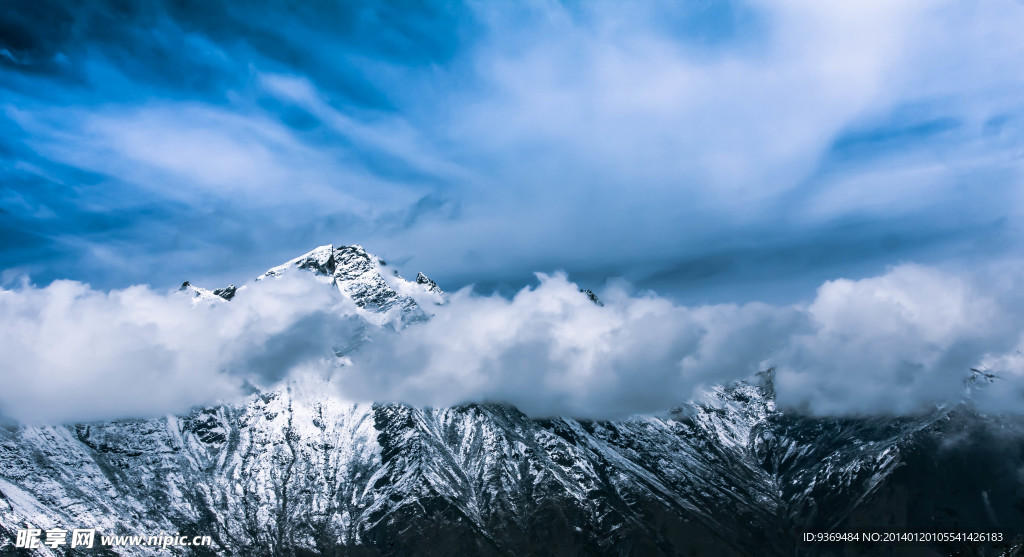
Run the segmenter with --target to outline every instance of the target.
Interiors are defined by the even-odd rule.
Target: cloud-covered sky
[[[6,284],[27,273],[37,285],[72,278],[106,290],[142,283],[165,289],[186,279],[211,286],[240,281],[322,243],[361,243],[410,274],[422,269],[450,291],[474,282],[480,290],[513,293],[539,272],[564,270],[587,287],[616,276],[687,302],[796,301],[810,299],[822,281],[879,275],[891,264],[914,262],[955,269],[1003,257],[1020,248],[1024,139],[1023,4],[1009,0],[986,2],[650,2],[396,3],[374,2],[76,2],[25,0],[7,4],[0,15],[0,264]]]
[[[246,381],[273,381],[322,357],[323,341],[353,334],[341,303],[289,280],[206,314],[165,293],[185,280],[212,288],[244,281],[319,244],[362,244],[408,276],[423,270],[451,293],[470,284],[429,322],[404,331],[400,344],[382,330],[350,369],[376,369],[348,382],[351,396],[437,404],[480,399],[509,400],[534,413],[609,415],[660,409],[710,385],[776,364],[780,403],[815,413],[906,412],[959,397],[966,368],[978,365],[1004,374],[1007,386],[984,395],[996,410],[1019,406],[1024,374],[1020,258],[1024,203],[1024,4],[1015,0],[862,2],[773,1],[595,2],[256,2],[14,0],[0,10],[0,333],[6,377],[21,386],[0,396],[2,412],[28,420],[88,419],[175,409],[239,394]],[[577,295],[579,287],[598,289],[610,302],[601,309]],[[169,389],[157,393],[141,369],[164,380]],[[94,405],[68,402],[85,391]]]

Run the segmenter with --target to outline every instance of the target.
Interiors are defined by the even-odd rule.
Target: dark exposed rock
[[[230,285],[223,289],[214,289],[213,294],[222,298],[226,300],[231,300],[235,295],[237,291],[237,287],[234,285]]]
[[[604,307],[604,302],[600,301],[596,294],[590,289],[580,289],[579,291],[584,294],[594,303],[599,306]]]

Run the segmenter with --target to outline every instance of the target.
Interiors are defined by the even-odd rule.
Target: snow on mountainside
[[[0,555],[23,554],[12,546],[20,528],[96,528],[104,534],[148,535],[162,532],[212,536],[211,548],[169,548],[168,553],[187,555],[766,555],[819,554],[821,547],[797,545],[800,532],[908,528],[1024,531],[1024,490],[1004,457],[1015,450],[1019,467],[1024,446],[1017,437],[1002,438],[994,452],[985,445],[946,443],[953,436],[979,440],[990,431],[985,421],[964,406],[911,418],[816,419],[781,412],[775,407],[772,374],[767,372],[752,380],[715,388],[704,399],[661,414],[600,423],[567,418],[533,419],[504,404],[470,404],[449,408],[416,408],[394,403],[358,404],[337,400],[323,378],[302,377],[274,391],[255,393],[243,404],[214,406],[158,419],[0,429]],[[384,263],[358,246],[325,246],[266,272],[261,281],[304,269],[352,300],[365,319],[377,325],[407,325],[429,317],[429,305],[444,303],[444,293],[422,273],[412,282],[387,271]],[[257,284],[211,292],[186,284],[182,290],[199,303],[227,303]],[[148,547],[116,547],[106,554],[150,555]],[[950,546],[907,546],[924,554],[944,554]],[[32,555],[64,555],[42,545]],[[982,555],[999,547],[976,545]]]
[[[323,245],[284,264],[273,268],[257,279],[277,278],[295,270],[305,270],[333,285],[345,296],[354,301],[364,319],[378,325],[390,322],[402,321],[409,322],[426,318],[422,305],[444,303],[444,294],[433,281],[420,272],[415,282],[406,280],[398,275],[397,271],[390,274],[384,271],[385,264],[380,258],[367,252],[360,245],[335,247],[331,245]]]

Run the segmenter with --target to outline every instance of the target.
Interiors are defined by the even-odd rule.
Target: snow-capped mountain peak
[[[188,281],[184,281],[178,291],[178,293],[182,294],[192,299],[193,303],[213,303],[226,301],[233,297],[236,290],[233,284],[224,289],[211,290],[193,285]]]
[[[267,271],[260,277],[257,280],[264,277],[277,277],[282,276],[292,268],[307,269],[318,275],[325,276],[331,276],[334,272],[336,268],[335,251],[332,244],[327,244],[316,248],[307,253],[293,259],[285,263],[272,268]]]
[[[263,280],[280,278],[294,272],[309,272],[324,282],[336,287],[340,294],[354,302],[358,312],[367,320],[377,325],[406,323],[421,320],[429,316],[422,308],[445,303],[445,294],[436,284],[422,273],[418,273],[415,282],[405,279],[395,271],[390,273],[385,270],[386,264],[381,258],[367,251],[360,245],[337,246],[327,243],[283,264],[271,268],[254,280],[258,283]],[[185,282],[180,290],[192,297],[195,303],[214,303],[231,299],[247,287],[230,286],[212,291]]]

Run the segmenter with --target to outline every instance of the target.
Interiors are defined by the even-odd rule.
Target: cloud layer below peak
[[[826,281],[811,302],[791,305],[754,303],[684,306],[649,292],[634,293],[627,283],[613,282],[600,292],[604,306],[591,302],[564,274],[538,275],[539,283],[509,298],[463,290],[452,294],[445,305],[431,307],[431,319],[399,329],[369,325],[355,317],[356,307],[326,283],[300,275],[250,284],[230,302],[195,305],[179,293],[161,294],[143,286],[106,292],[63,280],[42,288],[26,284],[0,293],[0,347],[6,359],[0,411],[12,418],[33,422],[72,421],[151,415],[185,410],[194,405],[240,399],[248,385],[274,386],[310,374],[332,381],[342,399],[404,402],[436,406],[485,401],[508,402],[535,416],[562,415],[601,418],[662,411],[697,397],[711,386],[745,378],[771,365],[776,368],[777,403],[782,407],[818,415],[907,414],[962,400],[971,367],[982,367],[1000,377],[996,383],[971,395],[986,412],[1019,412],[1024,391],[1024,322],[1019,284],[1019,266],[961,276],[918,265],[901,265],[876,278]],[[340,368],[334,353],[348,352]]]

